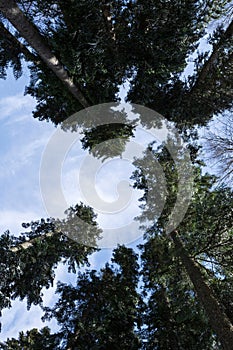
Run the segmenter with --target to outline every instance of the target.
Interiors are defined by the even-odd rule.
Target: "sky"
[[[110,259],[112,250],[119,242],[135,248],[137,244],[142,242],[142,233],[134,221],[134,217],[140,214],[138,199],[142,196],[142,192],[131,189],[129,179],[134,169],[132,165],[133,156],[141,155],[147,144],[155,139],[162,139],[166,133],[164,129],[153,132],[138,128],[132,143],[126,150],[123,156],[108,160],[103,163],[88,155],[87,151],[83,151],[78,137],[62,132],[50,123],[33,119],[32,112],[35,106],[35,101],[29,96],[24,96],[24,88],[28,81],[27,70],[22,77],[16,82],[10,70],[6,81],[0,80],[0,153],[1,157],[0,170],[0,191],[1,195],[0,208],[0,229],[2,233],[8,230],[15,235],[23,232],[22,223],[52,216],[60,218],[61,212],[56,210],[59,194],[58,187],[62,192],[64,199],[62,206],[62,214],[69,206],[81,201],[93,207],[98,216],[98,222],[107,238],[101,246],[102,250],[90,257],[91,268],[100,269]],[[39,320],[43,313],[38,306],[33,306],[28,313],[26,306],[26,302],[17,300],[12,303],[12,308],[3,310],[1,340],[18,336],[18,332],[33,328],[41,328],[48,324],[54,332],[57,326],[55,321],[43,323]],[[56,273],[56,280],[53,288],[44,291],[44,306],[52,306],[56,300],[54,296],[57,281],[75,283],[75,275],[67,273],[67,269],[59,264]],[[52,210],[46,199],[46,195],[54,200]],[[59,157],[62,158],[61,168],[56,172]],[[54,149],[50,147],[51,141],[55,145]],[[122,99],[124,95],[123,88],[121,94]],[[58,178],[57,183],[54,178]]]
[[[6,80],[0,80],[0,154],[1,158],[0,167],[0,191],[1,195],[0,206],[0,232],[2,233],[9,229],[12,234],[18,235],[22,230],[21,223],[44,217],[46,214],[41,198],[39,187],[39,170],[41,153],[46,142],[51,134],[55,130],[53,126],[47,123],[39,122],[32,118],[32,111],[35,105],[34,100],[28,96],[24,96],[24,87],[29,78],[24,74],[17,82],[12,75],[11,69]],[[3,310],[1,339],[4,340],[8,337],[17,336],[19,330],[25,330],[38,325],[38,316],[41,312],[38,307],[32,307],[29,316],[26,310],[26,303],[15,300],[10,310]],[[52,291],[46,295],[48,303],[52,295]]]
[[[32,113],[36,102],[29,96],[24,96],[24,89],[29,79],[26,70],[20,79],[16,81],[9,68],[7,80],[0,80],[0,154],[1,158],[0,167],[0,191],[1,195],[0,206],[0,232],[3,233],[8,230],[15,235],[25,231],[20,224],[51,216],[45,203],[41,189],[41,165],[49,142],[58,131],[51,123],[39,121],[33,118]],[[69,149],[62,164],[61,185],[66,202],[65,209],[81,200],[92,206],[92,198],[85,198],[89,195],[81,192],[78,179],[77,179],[80,168],[87,157],[87,152],[82,151],[80,142],[77,140]],[[1,341],[18,336],[18,332],[33,328],[41,328],[47,324],[56,331],[56,322],[41,323],[40,318],[43,314],[39,307],[33,306],[28,313],[26,306],[26,302],[17,300],[12,303],[12,309],[3,309]],[[95,181],[98,196],[109,203],[116,201],[119,196],[117,185],[121,180],[129,180],[132,170],[132,166],[129,160],[121,160],[125,165],[120,164],[119,159],[114,159],[112,163],[108,161],[104,164],[99,163]],[[101,225],[108,228],[131,223],[134,216],[138,214],[136,202],[139,195],[131,194],[128,202],[123,211],[119,211],[116,216],[106,213],[99,211],[99,220]],[[50,306],[56,302],[54,295],[56,287],[56,281],[75,283],[75,275],[67,273],[67,268],[58,265],[54,287],[48,290],[44,290],[44,306]],[[92,268],[100,268],[110,259],[112,250],[103,248],[100,252],[92,255],[89,260]],[[143,140],[143,135],[138,135],[139,139]],[[130,246],[136,247],[138,241]],[[88,188],[93,185],[85,184]],[[84,170],[88,173],[89,169]]]
[[[28,80],[27,72],[16,82],[13,76],[11,70],[9,70],[7,80],[0,80],[0,155],[1,159],[0,166],[0,191],[1,195],[0,206],[0,232],[2,233],[8,230],[15,235],[23,232],[22,223],[42,218],[45,218],[49,216],[43,202],[40,187],[40,165],[44,150],[50,138],[56,130],[54,126],[50,123],[38,121],[32,117],[32,111],[35,106],[35,101],[29,96],[24,96],[24,87]],[[16,300],[10,310],[3,310],[1,340],[11,337],[17,337],[18,331],[22,330],[26,330],[36,326],[40,328],[46,325],[38,320],[42,314],[41,310],[37,307],[33,306],[28,314],[26,310],[26,303]],[[75,277],[71,274],[67,275],[65,267],[59,266],[57,272],[56,280],[68,281],[75,282]],[[103,257],[91,256],[90,261],[92,267],[104,265],[104,261],[110,257],[110,250],[106,250]],[[55,301],[54,296],[55,286],[52,290],[45,291],[45,304],[48,305]],[[68,179],[71,168],[66,171],[64,176]],[[68,180],[65,180],[65,186],[68,187]],[[56,325],[51,324],[52,328]]]
[[[47,194],[57,202],[59,197],[54,179],[58,175],[53,173],[57,165],[57,157],[63,157],[58,179],[61,183],[59,187],[64,196],[62,211],[80,201],[93,207],[98,216],[99,226],[112,237],[115,233],[115,240],[101,246],[102,250],[98,253],[93,254],[89,259],[92,268],[98,269],[104,266],[111,256],[112,250],[119,242],[135,248],[142,240],[142,233],[134,222],[134,217],[139,215],[138,200],[142,195],[141,191],[132,190],[129,179],[133,170],[132,161],[134,156],[140,155],[150,141],[154,141],[154,135],[139,128],[135,135],[132,147],[127,149],[123,157],[119,157],[101,162],[89,156],[87,151],[83,151],[78,136],[73,140],[71,134],[62,132],[50,123],[33,119],[32,112],[35,106],[35,101],[29,96],[24,96],[24,89],[29,79],[26,70],[20,79],[15,81],[9,68],[7,80],[0,80],[0,153],[1,157],[0,168],[0,232],[4,233],[7,229],[16,236],[23,232],[22,223],[52,216],[60,218],[61,212],[53,212],[46,201]],[[24,331],[33,327],[40,328],[48,324],[52,329],[56,331],[56,321],[43,323],[39,320],[43,314],[39,307],[33,305],[28,313],[25,301],[16,300],[12,304],[12,309],[3,309],[1,340],[18,336],[18,331]],[[56,280],[53,288],[44,291],[44,306],[52,306],[56,300],[54,296],[57,281],[75,283],[76,277],[72,274],[68,274],[66,267],[59,265],[56,272]],[[49,147],[51,141],[55,140],[55,151]],[[43,187],[43,176],[49,184]],[[105,209],[99,207],[100,203],[104,204]],[[50,161],[43,166],[47,157]],[[157,135],[163,136],[163,130]],[[121,94],[122,99],[124,95],[123,88]],[[64,146],[67,141],[68,149]],[[83,172],[83,177],[79,175]]]
[[[32,111],[35,105],[34,100],[29,96],[24,96],[24,87],[28,77],[25,75],[16,82],[12,76],[10,71],[9,77],[5,81],[0,79],[0,130],[1,136],[0,140],[1,144],[0,150],[1,154],[0,173],[0,189],[1,193],[0,212],[0,228],[2,233],[9,228],[13,234],[18,234],[20,230],[20,222],[30,221],[46,214],[42,204],[39,188],[39,177],[40,155],[49,137],[53,131],[53,126],[47,123],[38,121],[32,118]]]

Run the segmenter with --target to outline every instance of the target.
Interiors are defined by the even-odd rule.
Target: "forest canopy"
[[[72,0],[45,1],[35,0],[0,0],[0,78],[7,79],[9,68],[13,69],[15,79],[20,79],[25,65],[30,73],[30,81],[24,92],[37,100],[32,117],[61,127],[63,132],[82,130],[82,148],[95,158],[110,159],[121,156],[136,134],[136,122],[128,122],[126,110],[111,110],[108,114],[109,122],[103,122],[103,109],[97,107],[110,103],[117,107],[120,103],[122,87],[127,84],[125,101],[136,111],[140,109],[139,117],[144,128],[164,128],[159,115],[174,126],[185,142],[183,148],[177,145],[177,155],[181,160],[184,149],[189,152],[193,183],[189,191],[190,201],[179,225],[168,233],[166,229],[177,201],[185,200],[180,193],[179,164],[173,158],[169,146],[175,140],[170,136],[160,145],[150,141],[142,157],[133,160],[135,169],[131,176],[134,188],[144,192],[140,201],[141,215],[135,219],[140,223],[143,239],[137,249],[124,245],[115,246],[111,259],[99,271],[88,268],[88,260],[97,250],[102,231],[93,208],[83,203],[78,203],[67,209],[64,219],[48,218],[21,224],[26,231],[15,238],[8,230],[0,236],[0,309],[12,308],[12,301],[18,298],[27,301],[28,309],[33,305],[39,305],[44,313],[43,320],[55,319],[59,327],[58,332],[45,327],[41,329],[30,329],[0,344],[1,349],[67,349],[93,350],[98,349],[187,350],[232,350],[233,338],[233,272],[232,268],[233,244],[233,198],[232,187],[218,181],[218,177],[205,173],[198,136],[199,127],[204,127],[217,116],[231,114],[233,103],[233,5],[231,1],[183,0],[179,1],[155,0],[142,1]],[[52,288],[55,278],[55,268],[62,263],[76,276],[76,284],[57,282],[57,302],[51,307],[44,307],[42,288]],[[228,152],[220,166],[227,172],[232,166],[232,141],[230,139]],[[187,174],[186,163],[181,163],[183,173]],[[227,118],[227,128],[232,128],[231,118]],[[149,109],[155,111],[155,116],[145,113]],[[82,117],[69,120],[76,113]],[[162,194],[166,182],[166,199]],[[221,154],[221,141],[216,154]],[[94,113],[90,113],[92,106],[97,106]],[[191,60],[193,69],[187,71]],[[205,41],[205,49],[199,47]],[[154,170],[157,163],[159,171]],[[160,202],[163,206],[160,213]]]

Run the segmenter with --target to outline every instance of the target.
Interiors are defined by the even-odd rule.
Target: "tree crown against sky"
[[[179,126],[205,125],[214,113],[220,112],[231,107],[232,83],[232,26],[230,9],[225,19],[225,29],[220,24],[208,40],[214,48],[211,55],[199,54],[195,61],[196,70],[184,81],[182,74],[187,64],[187,60],[198,47],[198,41],[205,35],[208,23],[224,15],[229,1],[184,1],[180,2],[148,1],[146,5],[140,1],[97,1],[91,0],[78,2],[74,1],[56,1],[52,2],[32,1],[23,1],[18,3],[27,19],[36,26],[41,38],[54,56],[58,58],[70,78],[82,94],[89,105],[115,101],[119,87],[127,78],[131,81],[128,96],[129,102],[142,104],[154,109],[170,120],[177,122]],[[31,82],[25,91],[35,97],[38,101],[34,116],[40,119],[51,120],[57,124],[82,108],[82,101],[72,98],[71,94],[64,89],[61,80],[57,79],[41,58],[37,50],[33,50],[33,44],[26,42],[20,28],[16,32],[3,17],[1,26],[2,60],[1,66],[3,78],[6,74],[5,68],[12,64],[16,77],[20,76],[21,68],[20,62],[22,58],[28,60],[31,73]],[[7,7],[6,17],[14,6],[14,1],[9,1]]]
[[[122,246],[115,249],[112,260],[112,265],[107,264],[101,271],[92,270],[77,274],[77,286],[61,283],[57,285],[58,301],[52,308],[45,308],[45,319],[57,319],[61,329],[54,333],[45,328],[41,331],[33,330],[21,334],[19,340],[13,339],[1,345],[3,349],[25,346],[34,350],[38,344],[47,344],[56,349],[75,349],[75,345],[84,349],[119,348],[119,344],[126,349],[165,349],[171,347],[197,349],[230,349],[228,344],[221,347],[221,343],[213,330],[209,316],[199,299],[197,289],[193,286],[193,282],[183,263],[182,256],[174,243],[163,231],[168,215],[164,212],[160,219],[148,226],[145,236],[145,244],[140,245],[140,261],[132,249]],[[208,284],[209,291],[221,307],[221,312],[232,322],[232,207],[232,191],[228,188],[214,188],[215,177],[201,176],[201,168],[196,167],[195,188],[192,202],[183,221],[179,227],[179,233],[188,259],[193,262],[201,273],[203,281]],[[30,244],[24,248],[25,238],[13,239],[6,235],[2,237],[1,247],[4,252],[1,263],[3,276],[2,295],[6,301],[2,307],[10,307],[9,300],[18,296],[22,298],[27,297],[29,303],[39,303],[43,307],[41,295],[42,286],[49,287],[54,278],[53,270],[60,258],[68,260],[70,269],[74,269],[76,264],[80,264],[90,252],[58,233],[51,236],[44,232],[51,232],[53,222],[31,223]],[[167,164],[171,161],[165,151],[164,155],[159,154],[163,166],[169,171]],[[164,210],[169,212],[173,203],[169,200],[169,205]],[[8,280],[4,275],[6,268],[9,272]],[[136,183],[142,184],[137,176]]]
[[[128,101],[153,108],[175,123],[187,136],[191,127],[204,125],[217,113],[226,111],[232,107],[232,39],[233,27],[229,11],[223,26],[219,25],[209,39],[213,51],[207,55],[200,53],[195,61],[196,67],[192,75],[184,79],[182,74],[187,64],[187,60],[195,51],[209,23],[224,16],[228,1],[147,1],[84,1],[2,1],[0,7],[2,14],[0,27],[1,75],[5,79],[8,67],[12,66],[17,79],[21,73],[21,59],[28,61],[31,76],[31,80],[25,91],[37,99],[37,105],[33,115],[40,120],[49,120],[57,124],[84,107],[117,100],[120,85],[128,79],[130,84],[127,96]],[[77,286],[58,285],[59,299],[54,308],[44,310],[47,318],[55,317],[62,328],[54,335],[46,328],[40,331],[32,330],[20,335],[18,340],[11,340],[0,346],[4,349],[23,348],[34,349],[38,346],[62,349],[126,349],[231,349],[233,336],[232,323],[232,191],[225,187],[213,188],[214,178],[201,175],[201,167],[195,167],[194,191],[191,204],[177,232],[173,232],[169,237],[164,234],[164,229],[177,193],[177,175],[173,161],[164,148],[156,151],[148,147],[162,167],[168,184],[168,196],[162,215],[156,221],[156,205],[152,208],[144,205],[141,220],[152,219],[150,227],[146,228],[145,244],[141,246],[141,260],[127,247],[118,247],[113,254],[112,265],[107,264],[99,273],[91,271],[78,275]],[[87,255],[94,250],[78,245],[61,232],[54,232],[53,220],[31,223],[31,232],[18,239],[13,238],[7,233],[1,237],[1,266],[2,272],[1,307],[9,307],[11,299],[27,297],[29,303],[42,304],[41,287],[49,287],[54,279],[54,268],[59,261],[67,259],[71,270],[86,260]],[[83,147],[91,149],[99,141],[119,135],[126,140],[133,134],[133,126],[126,128],[115,112],[111,114],[119,123],[107,129],[107,134],[102,135],[102,129],[95,126],[95,115],[92,127],[85,120],[77,121],[77,127],[84,127]],[[135,186],[145,191],[145,198],[149,190],[146,179],[155,176],[150,167],[142,170],[142,161],[136,159]],[[73,214],[82,216],[95,227],[96,238],[101,233],[95,223],[95,216],[92,210],[81,205],[69,210],[67,220],[72,227]],[[142,122],[146,125],[153,123],[146,116],[142,116]],[[137,289],[139,276],[143,279],[140,286],[143,290]],[[31,242],[27,247],[23,246],[26,237]],[[195,162],[195,146],[193,150],[193,162]],[[119,144],[119,153],[125,147]],[[140,275],[138,269],[138,261],[141,265]],[[32,276],[31,272],[36,270],[37,274]]]

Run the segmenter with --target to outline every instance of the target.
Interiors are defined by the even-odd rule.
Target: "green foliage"
[[[13,72],[15,79],[19,79],[22,74],[22,67],[21,63],[22,55],[20,48],[14,45],[15,44],[11,41],[11,37],[7,37],[4,28],[0,22],[0,78],[5,79],[6,79],[7,75],[7,70],[10,66],[13,70]]]
[[[94,127],[89,131],[84,132],[85,136],[81,139],[82,145],[84,149],[89,149],[93,156],[99,158],[103,158],[103,160],[107,158],[111,159],[117,156],[121,156],[125,149],[126,144],[130,137],[133,136],[133,126],[125,124],[119,123],[115,123],[111,124],[104,124],[94,128]]]
[[[135,330],[135,326],[140,317],[137,307],[138,307],[139,296],[136,290],[138,279],[138,270],[137,257],[131,249],[121,246],[114,250],[112,261],[114,265],[107,264],[98,274],[95,270],[84,273],[79,273],[76,286],[61,284],[58,285],[57,291],[60,295],[59,300],[52,309],[46,309],[45,319],[55,317],[61,326],[60,334],[62,335],[63,348],[77,348],[85,350],[94,349],[140,349],[140,342]]]
[[[216,339],[215,335],[209,325],[208,316],[204,311],[202,306],[198,300],[195,289],[190,281],[172,242],[165,233],[168,218],[176,201],[178,182],[175,164],[165,146],[156,150],[151,147],[145,152],[143,159],[136,160],[135,165],[139,168],[134,172],[135,187],[145,191],[142,201],[143,214],[138,218],[145,226],[146,232],[145,236],[146,242],[141,246],[142,254],[142,274],[144,281],[144,291],[148,305],[144,308],[144,326],[142,336],[146,341],[144,349],[206,349],[221,348]],[[225,187],[215,187],[216,178],[207,174],[202,176],[200,166],[193,165],[194,175],[194,184],[192,200],[187,212],[178,229],[189,258],[196,261],[206,280],[221,303],[230,320],[232,320],[232,251],[233,247],[232,232],[232,189]],[[161,166],[166,177],[168,193],[162,214],[156,220],[156,215],[161,200],[158,196],[156,189],[159,188],[160,181],[159,177],[161,173],[155,171],[155,165],[145,161],[152,153]],[[150,193],[150,202],[146,201]]]
[[[156,236],[148,241],[142,248],[143,274],[145,289],[148,299],[146,307],[144,311],[144,320],[145,328],[143,332],[143,337],[148,340],[145,349],[213,349],[213,345],[215,341],[215,337],[208,324],[208,321],[202,307],[198,301],[192,285],[188,279],[184,269],[178,258],[176,257],[173,246],[168,238],[163,236]]]
[[[205,28],[211,20],[220,18],[223,14],[228,1],[175,1],[149,0],[145,5],[143,1],[108,1],[89,0],[81,1],[63,0],[48,2],[36,1],[22,1],[21,5],[27,17],[37,26],[52,50],[62,63],[69,75],[82,92],[91,105],[116,101],[120,85],[130,77],[130,90],[127,97],[128,101],[148,106],[162,114],[170,120],[174,121],[181,127],[206,124],[213,114],[228,108],[231,104],[232,88],[232,64],[231,53],[232,41],[218,28],[211,41],[214,48],[219,45],[217,60],[211,70],[211,74],[202,81],[194,93],[193,89],[200,73],[202,64],[198,64],[197,72],[184,83],[180,76],[187,64],[187,60],[198,46],[198,41],[205,33]],[[37,98],[37,105],[34,116],[40,120],[51,120],[58,125],[69,116],[83,108],[63,87],[62,83],[40,62],[32,58],[29,67],[31,74],[31,81],[25,92]],[[6,45],[6,41],[3,37],[0,46],[4,56],[1,65],[3,77],[9,62],[13,62],[15,71],[18,77],[20,70],[20,57],[26,57],[24,52],[20,53],[17,45]]]
[[[183,79],[182,74],[189,58],[197,48],[199,40],[204,36],[206,26],[214,19],[221,19],[228,1],[197,1],[193,0],[177,1],[153,0],[146,1],[62,0],[55,1],[27,0],[18,2],[29,20],[35,24],[51,49],[91,105],[117,101],[120,84],[128,80],[130,84],[127,101],[150,107],[177,124],[187,139],[196,135],[188,129],[198,125],[205,125],[214,115],[232,107],[232,43],[233,25],[231,21],[225,31],[220,25],[208,39],[213,48],[213,53],[200,53],[195,60],[195,69],[193,75]],[[135,187],[145,192],[141,200],[142,215],[139,219],[145,232],[145,243],[141,247],[141,261],[131,249],[122,246],[114,250],[112,261],[98,272],[94,270],[78,273],[76,286],[59,283],[57,290],[60,298],[53,308],[45,308],[45,319],[55,318],[60,326],[60,331],[53,335],[48,328],[20,333],[18,340],[12,339],[0,345],[2,349],[96,349],[193,350],[222,349],[209,323],[208,316],[201,305],[196,291],[187,274],[174,244],[164,232],[177,199],[178,183],[177,165],[165,145],[177,146],[177,162],[182,160],[182,148],[171,138],[163,146],[156,149],[154,144],[149,145],[142,159],[135,160],[134,165],[138,168],[133,175]],[[66,263],[69,271],[75,272],[83,264],[88,264],[87,256],[96,250],[96,240],[100,238],[101,232],[95,221],[96,217],[93,211],[82,204],[68,209],[66,220],[43,219],[22,225],[28,231],[15,238],[8,231],[0,237],[0,309],[11,307],[11,300],[27,298],[28,308],[33,304],[42,304],[42,287],[48,288],[53,284],[56,266],[61,262]],[[194,185],[191,203],[183,220],[179,226],[179,233],[189,260],[195,262],[229,319],[233,322],[232,257],[233,247],[232,224],[232,189],[215,186],[215,178],[202,173],[195,146],[188,145],[193,163]],[[22,58],[29,62],[30,82],[25,91],[37,99],[37,105],[33,115],[40,120],[50,120],[56,125],[66,121],[69,116],[82,109],[81,104],[64,89],[63,85],[18,34],[7,28],[6,21],[1,18],[5,28],[0,25],[0,77],[5,79],[7,67],[12,67],[16,78],[20,77]],[[119,156],[124,150],[127,140],[133,136],[134,125],[127,125],[124,113],[112,113],[109,123],[101,124],[104,116],[98,111],[85,121],[85,114],[73,123],[62,123],[63,130],[83,128],[82,146],[98,158]],[[146,114],[142,116],[142,125],[150,127],[160,123]],[[117,138],[118,143],[111,143]]]
[[[51,336],[50,329],[46,327],[39,331],[37,329],[33,329],[29,331],[27,331],[25,335],[23,332],[20,332],[18,340],[14,339],[9,340],[9,339],[4,343],[0,343],[0,349],[3,350],[20,350],[25,349],[29,350],[52,349],[58,349],[59,343],[59,339],[56,338],[56,336],[52,335]]]
[[[67,263],[69,271],[75,272],[77,267],[83,264],[88,263],[87,256],[96,250],[92,245],[88,245],[88,242],[93,243],[93,240],[99,238],[100,231],[94,221],[95,217],[93,210],[82,205],[76,205],[76,208],[70,208],[67,212],[67,218],[61,222],[50,219],[23,224],[24,228],[31,229],[17,237],[12,237],[8,231],[0,237],[0,267],[1,281],[0,308],[10,307],[12,299],[20,298],[22,300],[27,297],[28,308],[33,304],[41,304],[43,295],[41,291],[43,287],[49,288],[53,283],[55,276],[55,269],[59,262]],[[85,222],[92,226],[91,237],[85,241],[86,245],[81,244],[79,240],[73,240],[66,235],[66,230],[71,231],[71,219],[74,215],[80,217]],[[72,227],[72,232],[81,230],[77,234],[86,236],[83,227]]]

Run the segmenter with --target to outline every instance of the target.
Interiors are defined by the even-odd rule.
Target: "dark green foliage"
[[[143,215],[138,219],[143,222],[149,219],[153,224],[147,228],[146,236],[147,242],[141,246],[143,268],[142,273],[145,285],[145,290],[148,300],[147,306],[144,310],[144,319],[147,326],[142,333],[147,342],[144,349],[213,349],[218,342],[209,325],[208,316],[204,311],[197,297],[195,289],[190,281],[173,244],[165,233],[165,229],[168,217],[175,203],[177,192],[177,176],[174,163],[165,147],[158,152],[150,148],[149,153],[145,152],[145,158],[135,162],[139,169],[134,173],[135,187],[146,190],[142,200]],[[197,262],[204,278],[211,287],[214,294],[222,304],[222,308],[232,321],[232,298],[230,294],[232,287],[232,277],[231,279],[233,242],[232,235],[232,190],[225,187],[214,187],[216,178],[208,175],[201,175],[201,168],[194,166],[194,186],[192,200],[187,212],[178,229],[189,258]],[[153,188],[155,183],[159,184],[159,177],[154,170],[154,166],[146,168],[143,164],[148,164],[145,159],[152,151],[163,168],[163,173],[166,174],[168,194],[166,203],[158,220],[156,220],[157,207],[156,202],[160,200]],[[147,203],[148,193],[150,193],[152,205]],[[220,345],[216,345],[218,349],[222,349]]]
[[[213,114],[228,108],[231,104],[232,88],[231,36],[218,28],[211,41],[218,54],[206,79],[199,79],[202,75],[203,58],[199,57],[197,63],[197,72],[185,82],[181,79],[181,74],[187,64],[187,60],[197,47],[199,39],[203,37],[208,22],[221,16],[228,1],[175,1],[149,0],[146,4],[142,1],[100,1],[94,0],[41,2],[43,1],[22,1],[22,7],[29,20],[33,21],[47,40],[49,46],[62,63],[70,76],[83,93],[91,105],[116,101],[120,84],[130,77],[130,90],[127,97],[130,102],[137,103],[153,108],[170,120],[175,121],[180,127],[206,124]],[[83,107],[72,97],[69,92],[64,91],[62,84],[44,65],[31,57],[31,82],[25,91],[38,99],[34,116],[42,120],[52,120],[56,125]],[[19,55],[17,44],[12,51],[2,38],[3,60],[1,64],[3,75],[9,61],[14,62],[15,71],[19,73]],[[28,61],[28,55],[22,54]]]
[[[25,335],[23,332],[20,332],[18,340],[14,339],[8,340],[4,343],[0,343],[0,349],[3,350],[20,350],[24,349],[27,350],[58,349],[59,344],[59,340],[56,335],[52,335],[49,328],[46,327],[39,331],[37,329],[33,329],[29,331],[27,331]]]
[[[25,89],[25,93],[29,94],[37,99],[37,104],[36,109],[33,113],[34,117],[40,120],[47,120],[52,119],[56,125],[60,123],[67,118],[76,111],[80,109],[80,105],[64,88],[62,82],[55,78],[53,72],[49,71],[46,67],[40,68],[40,66],[34,65],[33,62],[30,66],[30,83]]]
[[[118,100],[119,87],[126,80],[130,81],[127,100],[154,109],[178,125],[187,139],[198,136],[190,128],[207,124],[213,115],[232,108],[232,52],[233,22],[229,22],[224,30],[220,25],[208,39],[213,49],[212,53],[199,53],[192,76],[182,77],[188,59],[195,51],[211,20],[221,18],[229,1],[205,1],[185,0],[179,1],[151,0],[147,1],[63,0],[53,1],[27,0],[18,2],[29,20],[35,24],[54,54],[62,63],[69,76],[84,95],[90,106]],[[211,330],[209,316],[200,303],[200,299],[173,241],[164,232],[177,199],[179,180],[177,165],[182,159],[183,148],[171,138],[156,150],[154,142],[149,146],[142,159],[135,160],[134,165],[138,168],[133,175],[135,187],[145,192],[141,200],[142,215],[139,219],[145,232],[145,241],[141,248],[140,261],[131,248],[119,247],[114,250],[111,262],[98,272],[94,270],[78,273],[76,286],[58,283],[59,299],[53,308],[45,308],[45,319],[56,318],[61,330],[53,335],[48,328],[20,333],[18,340],[13,339],[1,344],[1,349],[69,349],[92,350],[98,349],[189,350],[207,350],[222,349],[215,331]],[[81,204],[69,209],[65,220],[42,219],[22,226],[28,231],[15,238],[8,231],[0,237],[0,309],[11,307],[11,300],[27,298],[28,306],[35,304],[42,306],[42,287],[48,288],[53,284],[56,266],[61,262],[66,263],[69,270],[75,273],[77,268],[88,262],[87,256],[96,250],[96,241],[102,234],[95,222],[94,211]],[[82,146],[95,156],[102,159],[121,155],[129,138],[133,136],[134,125],[128,123],[124,112],[108,112],[109,120],[105,121],[101,109],[85,118],[85,113],[71,123],[68,117],[82,109],[82,105],[70,93],[18,34],[2,20],[0,27],[0,77],[5,79],[7,67],[12,67],[16,78],[20,77],[22,59],[28,61],[31,77],[25,92],[36,98],[37,104],[34,116],[40,120],[50,120],[56,125],[61,123],[64,131],[83,129]],[[214,176],[202,175],[201,162],[197,160],[198,148],[194,145],[188,145],[193,165],[194,183],[191,203],[178,229],[180,238],[188,259],[196,264],[211,293],[216,297],[229,320],[233,322],[232,258],[233,250],[232,221],[232,190],[225,187],[216,188]],[[141,116],[142,126],[161,128],[161,121],[146,113]],[[169,151],[169,147],[176,147],[177,158],[176,162]],[[186,198],[181,196],[180,206]],[[184,174],[190,170],[184,166]],[[117,138],[117,143],[110,143]]]
[[[0,22],[0,78],[5,79],[6,79],[7,75],[7,69],[12,66],[14,76],[17,80],[22,74],[22,67],[21,63],[22,55],[20,48],[15,45],[14,44],[10,35],[6,36],[7,30],[6,31]]]
[[[52,309],[46,308],[45,319],[56,318],[61,328],[59,332],[52,335],[47,327],[38,332],[35,328],[26,334],[20,333],[18,340],[14,339],[10,340],[0,345],[1,349],[61,349],[83,349],[87,350],[96,349],[129,349],[133,350],[140,349],[140,341],[135,328],[140,326],[140,317],[138,305],[141,298],[137,292],[138,277],[139,278],[138,272],[139,266],[137,262],[137,255],[130,249],[120,245],[113,253],[112,264],[107,264],[98,274],[95,270],[78,274],[77,285],[73,286],[59,283],[57,288],[60,298]]]
[[[51,21],[45,21],[46,31],[50,33],[49,42],[56,55],[59,57],[73,79],[75,84],[81,87],[87,98],[93,106],[98,103],[109,101],[110,102],[115,101],[115,96],[118,90],[118,86],[121,82],[124,75],[125,69],[123,63],[119,62],[118,55],[115,49],[116,44],[112,38],[108,28],[108,22],[104,15],[105,5],[98,1],[80,1],[79,2],[69,1],[58,1],[58,14],[55,18],[55,28]],[[39,102],[35,114],[39,119],[49,119],[53,121],[57,124],[81,108],[78,102],[71,98],[62,88],[62,84],[56,83],[56,79],[45,69],[40,70],[37,66],[33,66],[33,73],[34,79],[39,80],[37,86],[32,82],[26,91],[36,97]],[[59,106],[56,112],[54,106],[56,105]]]
[[[108,158],[112,159],[114,157],[122,155],[125,149],[126,144],[130,137],[133,136],[133,126],[125,124],[119,123],[115,123],[111,124],[104,124],[94,128],[94,127],[89,131],[84,132],[85,136],[81,139],[82,145],[84,149],[89,149],[94,156],[98,158],[104,158],[104,159]]]
[[[148,340],[145,349],[169,349],[173,350],[178,349],[213,349],[213,345],[215,341],[215,337],[208,324],[208,321],[196,296],[195,290],[190,282],[187,278],[185,270],[174,252],[174,248],[170,241],[165,236],[158,236],[151,239],[144,245],[142,258],[143,264],[143,275],[145,286],[145,291],[148,296],[148,300],[147,305],[144,311],[145,315],[144,320],[146,326],[143,333],[143,337]]]
[[[77,267],[84,263],[88,263],[87,255],[97,250],[92,245],[88,245],[88,242],[93,243],[94,240],[99,238],[100,231],[94,221],[95,217],[92,210],[82,205],[78,205],[74,208],[70,208],[67,212],[67,217],[62,223],[51,219],[44,220],[23,224],[23,227],[31,230],[21,234],[18,238],[11,236],[8,231],[0,237],[0,256],[1,292],[0,305],[1,309],[5,307],[10,307],[12,299],[18,298],[22,299],[27,298],[28,308],[33,304],[40,304],[42,301],[42,295],[41,291],[43,287],[49,288],[53,283],[55,276],[55,269],[59,262],[67,263],[69,271],[75,272]],[[74,234],[74,229],[80,235],[85,235],[84,227],[71,227],[71,219],[75,216],[80,217],[83,221],[92,225],[93,230],[89,232],[94,236],[85,239],[86,245],[84,245],[78,240],[73,240],[66,235],[66,229]]]
[[[62,335],[62,348],[79,349],[87,350],[94,349],[140,349],[140,341],[135,331],[135,327],[139,321],[140,316],[137,309],[139,298],[136,290],[138,281],[138,270],[137,257],[131,249],[121,246],[114,251],[112,261],[114,265],[107,264],[99,273],[92,271],[78,275],[77,284],[75,287],[59,283],[57,291],[61,296],[53,309],[47,309],[45,318],[55,317],[61,326],[60,334]]]

